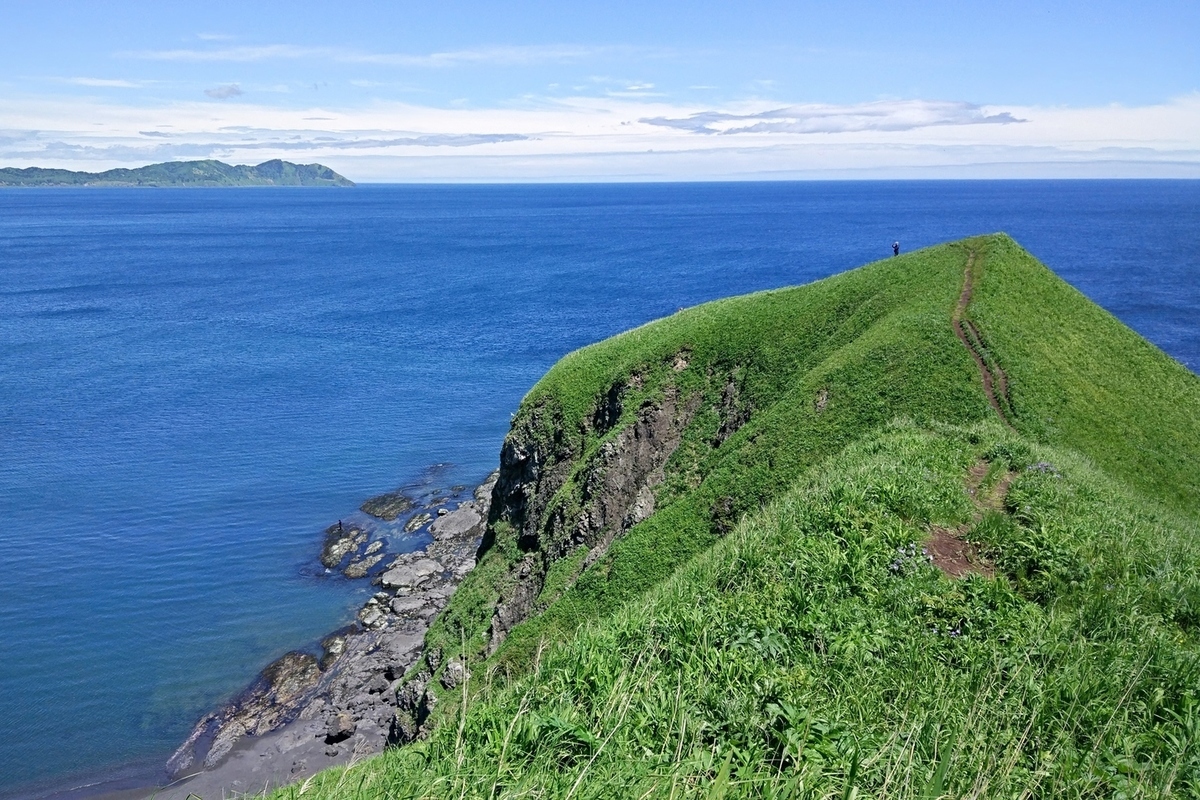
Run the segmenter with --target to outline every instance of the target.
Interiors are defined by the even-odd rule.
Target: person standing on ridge
[[[894,241],[892,245],[893,253],[894,257],[899,255],[900,249],[900,245],[898,241]]]

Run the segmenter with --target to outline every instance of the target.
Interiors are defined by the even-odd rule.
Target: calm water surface
[[[0,764],[0,796],[159,766],[201,713],[237,691],[268,661],[350,620],[368,587],[311,576],[321,530],[372,494],[427,477],[430,465],[450,464],[427,480],[445,485],[477,481],[493,468],[509,419],[527,388],[563,353],[694,303],[737,293],[810,281],[885,256],[894,238],[907,250],[972,234],[1005,230],[1061,275],[1194,371],[1200,365],[1200,182],[906,182],[504,187],[362,187],[352,190],[0,190]]]

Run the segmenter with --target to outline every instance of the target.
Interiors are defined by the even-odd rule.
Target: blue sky
[[[741,178],[1162,176],[1200,177],[1200,3],[891,3],[713,2],[499,3],[99,3],[5,0],[0,70],[0,164],[98,169],[171,159],[212,157],[247,164],[276,157],[325,163],[357,180],[675,180]]]

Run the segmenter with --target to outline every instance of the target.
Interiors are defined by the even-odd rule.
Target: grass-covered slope
[[[582,547],[552,568],[537,604],[539,615],[514,631],[497,656],[518,671],[525,669],[543,639],[557,640],[569,635],[582,621],[607,613],[666,577],[679,564],[708,547],[743,514],[780,495],[802,471],[898,415],[967,423],[990,414],[973,362],[954,337],[947,320],[961,288],[965,247],[946,246],[882,262],[806,286],[737,297],[696,307],[565,356],[528,394],[514,423],[515,431],[528,421],[535,437],[574,436],[574,473],[550,503],[570,517],[578,514],[579,495],[596,453],[646,406],[659,402],[667,388],[699,400],[698,409],[666,469],[653,516],[625,533],[599,562],[580,576],[574,573],[589,548]],[[488,627],[505,563],[521,557],[501,525],[497,542],[450,611],[434,627],[451,650],[464,635],[482,637]],[[621,420],[602,436],[589,422],[599,401],[616,386],[623,398]],[[724,423],[740,418],[748,420],[715,447]],[[477,638],[467,649],[482,648],[486,642]],[[479,604],[466,603],[478,590]]]
[[[902,420],[834,457],[647,595],[544,652],[532,673],[506,686],[487,686],[494,676],[479,674],[478,699],[423,741],[344,771],[323,773],[306,789],[309,796],[368,797],[1139,797],[1195,796],[1200,790],[1199,540],[1195,523],[1115,483],[1073,452],[1033,445],[993,424],[924,427]],[[921,549],[933,525],[961,526],[993,560],[999,576],[949,579],[923,557]],[[978,510],[964,490],[975,464],[990,464],[980,495],[1014,473],[1002,510]]]
[[[805,286],[734,298],[690,309],[567,356],[532,389],[513,423],[484,554],[427,637],[441,664],[461,655],[473,676],[450,693],[428,679],[431,738],[344,771],[323,774],[305,790],[323,796],[966,796],[1162,796],[1200,792],[1200,657],[1196,637],[1200,614],[1200,380],[1065,284],[1004,235],[929,248]],[[606,508],[629,509],[605,495],[622,469],[642,482],[626,492],[653,490],[653,510],[600,524]],[[664,464],[644,461],[647,439],[671,451]],[[516,625],[497,626],[517,606]]]
[[[0,168],[0,186],[27,187],[83,186],[90,187],[224,187],[247,186],[317,186],[346,187],[354,184],[328,167],[319,164],[301,165],[276,159],[255,166],[226,164],[215,160],[168,162],[131,169],[120,168],[97,173],[41,168]]]

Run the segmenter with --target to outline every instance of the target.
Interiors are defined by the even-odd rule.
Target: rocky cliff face
[[[615,540],[656,511],[657,491],[667,478],[667,468],[693,423],[704,429],[702,448],[717,447],[748,420],[752,411],[732,373],[709,372],[705,384],[684,393],[670,376],[657,391],[647,391],[639,373],[609,387],[578,423],[568,424],[554,397],[544,397],[521,410],[502,446],[499,469],[491,496],[486,528],[477,560],[496,548],[505,553],[505,570],[498,580],[499,598],[492,608],[484,654],[494,654],[513,628],[536,613],[548,573],[557,562],[587,549],[578,563],[581,571],[603,557]],[[469,670],[459,656],[446,661],[440,648],[428,644],[398,689],[393,739],[405,743],[424,735],[441,690],[452,690],[466,680]],[[667,362],[675,374],[688,367],[686,351]]]
[[[518,421],[504,443],[499,477],[493,494],[490,538],[507,529],[515,536],[523,556],[511,569],[507,586],[493,612],[488,650],[494,653],[513,627],[531,615],[551,565],[582,547],[589,548],[581,566],[585,568],[601,558],[616,538],[655,512],[655,490],[665,479],[665,468],[702,403],[700,392],[683,398],[674,385],[667,385],[658,399],[645,402],[630,416],[625,407],[631,389],[640,388],[636,375],[628,382],[615,385],[602,396],[577,432],[564,431],[560,418],[547,403]],[[725,419],[721,428],[736,427],[742,420]]]

